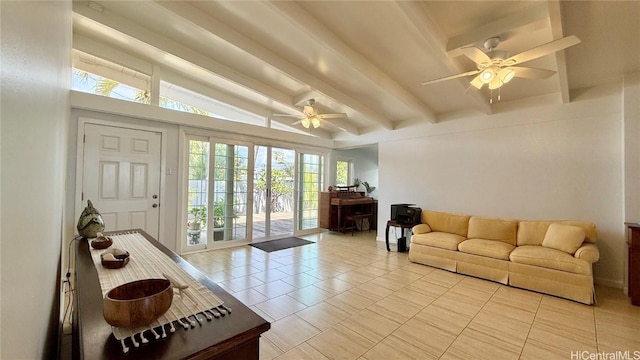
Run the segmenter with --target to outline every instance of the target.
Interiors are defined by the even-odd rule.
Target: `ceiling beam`
[[[429,122],[434,123],[436,119],[434,112],[418,98],[405,89],[386,73],[381,70],[362,55],[354,50],[346,44],[328,28],[296,3],[289,1],[277,1],[265,3],[279,14],[284,17],[301,32],[313,39],[315,43],[329,50],[358,72],[386,91],[390,95],[402,102]],[[340,103],[342,99],[333,99]]]
[[[527,11],[519,12],[516,14],[502,18],[473,29],[472,31],[454,36],[448,39],[446,50],[450,56],[457,56],[462,55],[458,50],[462,47],[470,45],[479,42],[483,42],[487,39],[493,37],[509,32],[515,29],[536,23],[545,21],[548,16],[548,10],[545,2],[540,2],[530,7]]]
[[[324,119],[321,121],[325,121],[345,132],[355,135],[360,135],[360,129],[349,122],[347,118],[344,118],[340,119]]]
[[[340,103],[362,114],[372,121],[376,122],[384,128],[390,130],[394,128],[393,122],[387,118],[374,111],[369,107],[340,90],[335,88],[319,78],[283,58],[268,48],[237,31],[218,19],[205,14],[186,2],[171,2],[159,1],[152,4],[165,9],[181,19],[207,31],[221,39],[279,70],[284,74],[306,84],[325,96],[334,99],[340,99]]]
[[[554,53],[557,65],[557,72],[560,89],[561,101],[563,104],[571,102],[570,97],[567,72],[567,66],[564,49],[563,51],[558,51]],[[562,15],[560,2],[556,0],[548,1],[548,9],[551,27],[552,36],[554,40],[562,38],[564,36],[562,24]]]
[[[297,106],[302,106],[306,105],[307,101],[308,100],[313,98],[314,99],[318,97],[318,94],[314,91],[310,90],[312,91],[307,91],[300,94],[294,96],[292,100],[292,103]]]
[[[150,57],[170,68],[172,64],[166,62],[185,61],[216,75],[235,85],[248,89],[268,98],[282,106],[289,108],[293,111],[297,110],[292,104],[292,98],[287,94],[256,80],[249,76],[216,61],[194,50],[120,17],[110,12],[106,9],[102,12],[98,12],[90,8],[83,3],[73,2],[74,23],[84,27],[82,23],[87,21],[94,22],[124,34],[134,42],[144,43],[158,51],[151,56],[159,53],[170,54],[173,60],[168,60],[166,56]],[[119,44],[125,47],[132,44]]]
[[[450,57],[443,51],[444,45],[446,42],[446,37],[435,20],[431,16],[422,3],[414,1],[401,1],[396,1],[397,5],[402,11],[407,20],[417,29],[417,33],[422,37],[434,57],[439,57],[440,63],[442,63],[448,72],[453,73],[465,71],[454,64]],[[491,114],[492,110],[490,105],[487,100],[482,97],[481,93],[474,91],[465,95],[472,101],[474,108],[486,114]],[[465,90],[470,85],[462,80],[458,81]]]

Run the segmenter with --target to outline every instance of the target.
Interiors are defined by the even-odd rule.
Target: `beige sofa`
[[[498,282],[507,285],[536,291],[561,297],[592,305],[595,300],[592,266],[599,258],[599,251],[595,243],[597,237],[595,224],[581,221],[533,221],[490,218],[424,210],[421,215],[422,224],[413,227],[409,255],[410,261]]]

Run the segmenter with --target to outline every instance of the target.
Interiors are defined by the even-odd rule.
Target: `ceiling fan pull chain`
[[[497,100],[500,101],[501,99],[501,87],[498,88],[498,93]]]
[[[493,89],[490,89],[490,104],[493,104]]]

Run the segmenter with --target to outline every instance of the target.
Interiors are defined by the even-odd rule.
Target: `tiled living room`
[[[383,359],[416,358],[640,359],[640,315],[624,292],[640,294],[640,274],[629,260],[628,222],[640,229],[640,68],[640,1],[617,0],[569,1],[143,1],[0,1],[1,25],[2,209],[0,359],[54,359],[62,336],[76,325],[87,332],[73,346],[75,358],[97,359],[140,358],[182,359],[209,349],[234,359],[311,358]],[[258,148],[272,150],[271,164],[294,159],[292,174],[280,177],[291,185],[309,180],[306,192],[296,185],[291,193],[309,195],[362,178],[376,188],[378,230],[390,218],[389,205],[412,202],[423,209],[495,218],[588,222],[597,227],[597,253],[581,251],[581,256],[595,261],[581,267],[584,273],[532,282],[572,293],[571,278],[582,278],[579,287],[598,303],[591,305],[409,262],[410,254],[385,249],[381,234],[318,233],[308,196],[293,197],[283,209],[258,174],[270,174],[268,163],[255,160]],[[172,260],[183,254],[216,282],[203,279],[235,312],[199,327],[196,323],[185,338],[179,333],[134,350],[136,342],[117,338],[103,316],[103,296],[89,251],[76,255],[79,216],[90,199],[107,218],[107,231],[143,228]],[[224,203],[225,217],[248,221],[242,236],[222,238],[236,243],[216,244],[216,196],[204,196],[208,225],[194,220],[190,180],[231,198],[230,189],[238,189],[243,201]],[[268,208],[299,211],[286,235],[301,236],[316,243],[267,254],[243,244],[275,238],[273,224],[256,225],[259,213],[269,214]],[[137,151],[152,150],[148,167],[138,161],[138,152],[100,161],[91,145],[103,144],[108,151],[117,149],[114,132]],[[198,160],[195,141],[216,153],[223,146],[228,156],[213,157],[189,180],[191,159]],[[355,169],[349,181],[337,182],[337,162],[348,161]],[[124,189],[132,174],[148,176],[152,185]],[[100,196],[117,200],[120,216],[96,200]],[[90,312],[89,326],[72,312]],[[272,156],[276,148],[289,151],[291,157]],[[136,260],[152,257],[136,255],[126,269],[133,271]],[[193,245],[188,235],[208,233]],[[416,241],[411,248],[415,251],[432,245]],[[116,190],[142,200],[115,197]],[[119,175],[102,182],[96,174]],[[151,146],[132,139],[142,134]],[[230,335],[243,323],[242,336]],[[83,276],[94,282],[74,282]]]
[[[618,289],[596,286],[597,304],[592,306],[409,262],[407,253],[398,253],[394,247],[387,253],[383,242],[376,241],[374,233],[358,232],[353,236],[336,232],[326,232],[303,237],[316,243],[268,253],[250,246],[245,246],[186,255],[186,259],[257,313],[272,323],[271,328],[260,339],[260,359],[587,359],[604,354],[626,352],[630,359],[640,354],[640,308],[631,306],[627,297]]]

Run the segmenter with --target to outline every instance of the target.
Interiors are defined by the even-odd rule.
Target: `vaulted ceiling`
[[[356,136],[374,131],[392,131],[402,121],[434,123],[456,114],[490,114],[496,111],[496,90],[469,88],[471,76],[425,85],[421,82],[476,69],[476,65],[461,53],[460,48],[474,46],[481,48],[488,37],[500,37],[499,48],[513,55],[565,36],[576,35],[582,43],[528,62],[524,66],[553,70],[556,74],[544,80],[516,79],[500,88],[500,103],[506,104],[533,97],[541,97],[550,102],[566,103],[572,100],[572,91],[622,79],[624,74],[640,71],[640,1],[286,1],[75,1],[74,6],[74,43],[99,42],[170,69],[207,85],[226,102],[290,126],[298,119],[270,116],[275,113],[299,114],[306,101],[313,98],[320,113],[346,113],[348,118],[323,120],[322,126],[310,132],[319,137]]]

